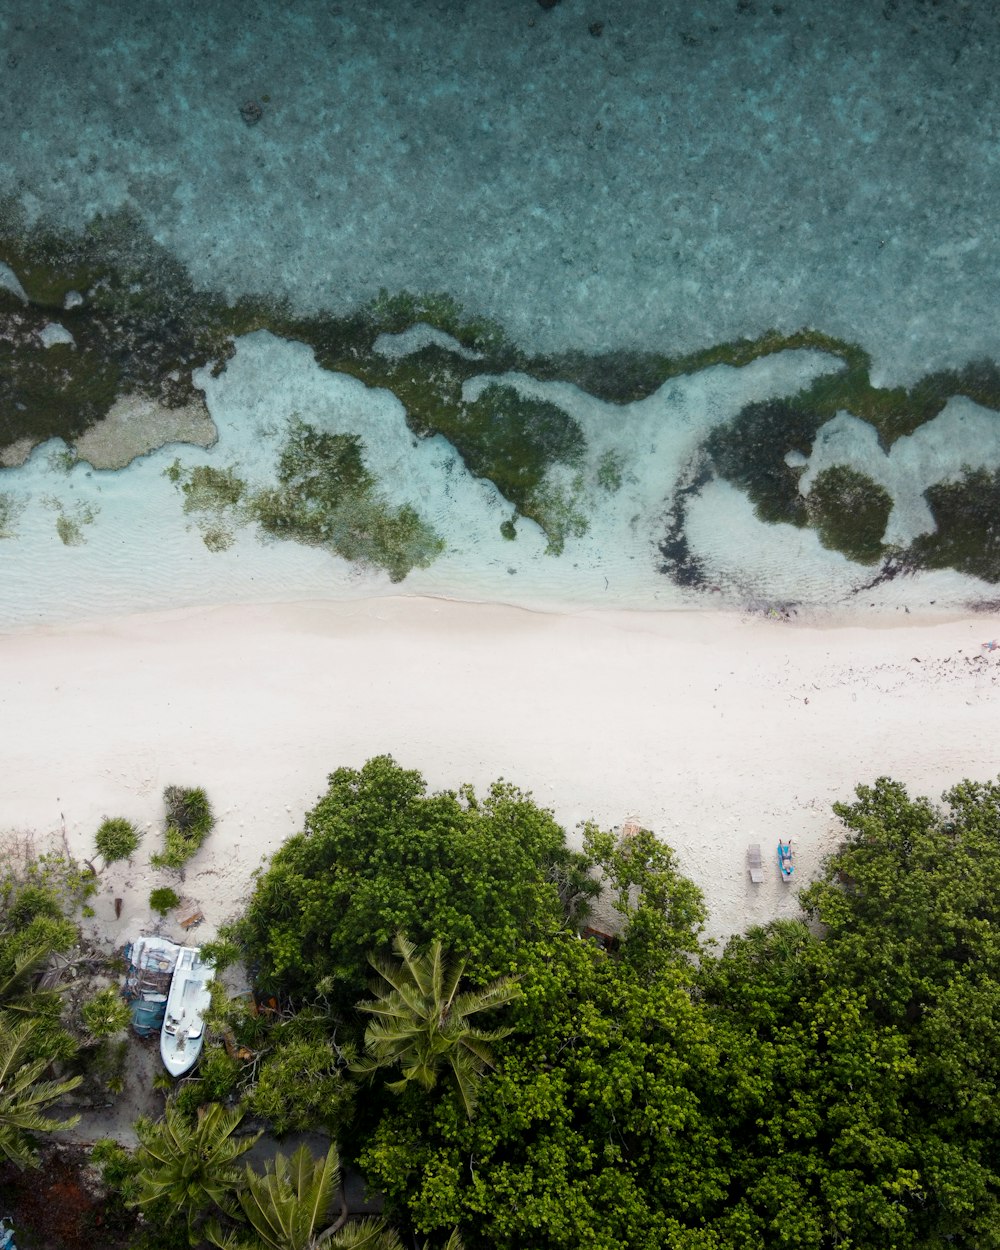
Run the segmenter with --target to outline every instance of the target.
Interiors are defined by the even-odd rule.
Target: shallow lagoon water
[[[873,573],[822,547],[813,531],[763,524],[744,495],[722,482],[704,487],[688,511],[686,530],[694,555],[704,562],[708,589],[688,590],[664,574],[661,548],[674,489],[708,432],[754,400],[796,391],[831,364],[821,352],[785,352],[737,370],[723,365],[671,381],[647,399],[623,407],[604,403],[566,383],[542,383],[523,376],[504,378],[526,394],[555,401],[574,415],[586,433],[590,460],[613,453],[621,482],[613,491],[593,484],[582,492],[589,527],[554,555],[536,523],[517,517],[513,541],[500,529],[516,512],[489,481],[473,477],[447,439],[414,437],[395,395],[317,366],[310,348],[260,332],[238,341],[234,356],[216,378],[208,368],[195,376],[219,435],[210,449],[172,443],[117,470],[95,470],[56,439],[37,447],[25,465],[0,472],[0,485],[11,504],[10,537],[0,545],[3,576],[0,624],[6,626],[216,602],[365,597],[402,591],[547,609],[605,606],[668,609],[710,605],[772,608],[788,603],[812,609],[897,608],[940,599],[942,607],[988,593],[989,586],[951,574],[924,574],[859,595]],[[252,519],[218,509],[186,510],[177,475],[202,465],[234,470],[256,490],[274,485],[281,443],[296,419],[331,433],[363,431],[365,463],[391,506],[411,505],[444,541],[444,552],[427,568],[413,570],[399,586],[384,572],[349,563],[324,548],[268,537]],[[921,429],[922,443],[934,445],[936,425],[947,448],[956,446],[956,429],[987,418],[964,400]],[[871,459],[872,428],[854,419],[830,423],[843,460]],[[897,491],[902,512],[919,496],[920,459],[903,449]],[[821,438],[807,473],[823,465],[827,442]],[[221,531],[227,544],[221,551],[211,539]],[[467,383],[471,395],[492,379]]]

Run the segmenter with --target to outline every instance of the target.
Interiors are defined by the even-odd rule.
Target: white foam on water
[[[28,304],[28,297],[16,275],[9,265],[4,262],[0,261],[0,288],[9,291],[24,303]]]
[[[473,351],[465,347],[453,336],[426,323],[419,322],[398,333],[380,333],[374,341],[373,350],[387,358],[397,360],[431,345],[441,347],[468,360],[482,359],[482,353]]]

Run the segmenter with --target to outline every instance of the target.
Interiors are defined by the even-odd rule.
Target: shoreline
[[[76,858],[92,857],[94,832],[104,816],[124,815],[148,832],[133,862],[104,870],[85,933],[115,946],[156,920],[147,907],[150,888],[170,883],[206,916],[192,936],[202,942],[239,908],[261,859],[299,828],[334,768],[385,753],[422,772],[431,791],[471,783],[480,791],[501,775],[549,806],[572,840],[577,823],[590,819],[607,828],[635,818],[675,848],[680,868],[706,892],[709,936],[720,937],[796,911],[795,894],[840,837],[831,803],[852,798],[854,786],[888,774],[934,800],[965,776],[984,781],[1000,773],[1000,748],[993,745],[1000,653],[982,649],[997,626],[988,615],[823,624],[733,612],[602,610],[554,613],[492,604],[390,596],[370,599],[200,607],[33,628],[0,635],[0,756],[7,781],[0,831],[30,832],[40,846],[63,829]],[[178,884],[176,874],[150,869],[148,856],[159,847],[164,785],[204,785],[219,824]],[[797,886],[780,883],[772,852],[779,837],[793,837],[797,855]],[[751,841],[763,847],[766,882],[751,887],[744,857]]]

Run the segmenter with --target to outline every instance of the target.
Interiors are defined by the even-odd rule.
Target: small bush
[[[161,887],[152,890],[149,897],[150,908],[162,917],[179,905],[181,900],[178,894],[171,887]]]
[[[224,937],[220,937],[214,941],[204,942],[201,946],[201,961],[212,963],[217,974],[239,961],[241,957],[241,951],[236,943]]]
[[[164,839],[164,850],[151,856],[153,866],[180,869],[197,851],[214,826],[215,821],[207,795],[203,788],[186,788],[171,785],[164,789],[167,823]]]
[[[113,1139],[103,1138],[95,1142],[91,1150],[91,1163],[97,1168],[104,1183],[112,1193],[117,1195],[126,1203],[134,1199],[139,1191],[139,1175],[142,1167],[133,1155]]]
[[[96,1038],[107,1038],[125,1029],[129,1022],[129,1009],[115,988],[108,987],[99,991],[87,1002],[82,1006],[81,1012],[85,1026],[90,1034]]]
[[[90,1073],[109,1094],[116,1097],[124,1091],[126,1067],[128,1061],[130,1044],[127,1037],[119,1037],[117,1041],[105,1036],[89,1053],[88,1065]]]
[[[98,852],[107,864],[117,861],[129,859],[133,855],[139,844],[141,835],[134,825],[125,818],[105,818],[95,835],[95,844]]]
[[[184,1083],[173,1096],[174,1104],[185,1113],[194,1117],[199,1107],[206,1103],[226,1101],[235,1093],[240,1073],[240,1063],[228,1056],[222,1046],[213,1045],[206,1047],[199,1062],[197,1078]]]

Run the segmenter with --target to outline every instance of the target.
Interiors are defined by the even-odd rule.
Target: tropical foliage
[[[261,1176],[248,1166],[245,1173],[245,1186],[238,1199],[244,1217],[252,1231],[223,1234],[217,1222],[207,1230],[208,1241],[224,1250],[311,1250],[322,1233],[328,1230],[333,1222],[339,1187],[339,1161],[336,1149],[332,1145],[323,1159],[316,1160],[304,1144],[289,1158],[279,1153]]]
[[[155,1217],[168,1222],[184,1221],[193,1245],[197,1243],[199,1225],[204,1218],[219,1211],[232,1214],[236,1209],[236,1195],[245,1183],[245,1176],[235,1161],[253,1146],[260,1134],[236,1136],[244,1114],[238,1110],[229,1110],[218,1104],[207,1104],[191,1119],[168,1102],[163,1118],[158,1121],[140,1118],[135,1126],[140,1145],[136,1153],[137,1185],[132,1201]]]
[[[62,1025],[63,1003],[55,988],[39,989],[39,978],[53,956],[68,954],[78,936],[77,926],[70,917],[90,894],[92,884],[70,859],[60,856],[35,856],[29,847],[9,851],[0,870],[0,1009],[33,1017],[41,1023],[33,1038],[40,1053],[50,1058],[69,1058],[75,1048],[72,1037]]]
[[[130,859],[138,847],[141,835],[133,823],[122,817],[105,818],[95,834],[95,844],[106,865],[117,861]]]
[[[401,1093],[412,1080],[427,1091],[433,1089],[443,1068],[449,1070],[466,1114],[471,1118],[482,1076],[496,1065],[491,1044],[508,1036],[511,1028],[482,1029],[469,1023],[472,1016],[504,1006],[517,996],[516,982],[510,977],[498,979],[482,989],[459,993],[466,960],[446,961],[440,940],[435,940],[428,951],[420,953],[404,934],[397,934],[393,946],[399,961],[380,956],[369,957],[379,977],[371,984],[372,999],[359,1003],[358,1009],[377,1018],[365,1028],[365,1055],[351,1066],[357,1074],[371,1074],[383,1068],[400,1067],[402,1076],[387,1087]]]
[[[151,859],[153,866],[180,869],[196,853],[214,826],[215,817],[204,788],[191,788],[168,784],[163,793],[166,815],[163,850],[154,854]]]
[[[0,1012],[0,1153],[20,1167],[38,1165],[38,1156],[31,1135],[70,1127],[79,1120],[77,1115],[61,1121],[46,1114],[49,1107],[80,1084],[82,1077],[76,1076],[63,1080],[41,1080],[50,1063],[48,1057],[37,1058],[36,1040],[40,1026],[38,1021],[28,1018],[16,1020],[11,1013]]]
[[[571,856],[555,819],[510,785],[429,795],[422,778],[381,756],[359,770],[339,769],[302,832],[273,857],[230,937],[259,968],[270,993],[263,1008],[212,1006],[227,1048],[208,1047],[204,1070],[156,1124],[139,1121],[140,1148],[132,1158],[106,1156],[121,1193],[155,1224],[234,1250],[375,1249],[462,1240],[472,1250],[662,1250],[932,1250],[1000,1246],[1000,784],[962,783],[936,805],[883,778],[837,809],[845,841],[801,896],[802,914],[734,937],[720,949],[702,940],[705,910],[699,893],[651,831],[583,829],[584,852]],[[65,935],[44,894],[23,883],[8,893],[0,934],[0,1023],[35,1030],[23,1047],[6,1085],[45,1121],[51,1104],[39,1062],[57,1051],[52,999],[34,987],[48,944]],[[279,1153],[262,1174],[237,1163],[250,1140],[236,1137],[243,1110],[263,1117],[275,1131],[324,1130],[386,1199],[386,1222],[342,1222],[337,1199],[337,1154]],[[600,882],[616,918],[616,942],[582,941],[575,922]],[[45,1123],[7,1135],[19,1151]],[[377,973],[364,998],[362,962]],[[215,1096],[241,1105],[193,1108]]]
[[[363,1164],[417,1228],[430,1232],[460,1223],[472,1247],[675,1246],[723,1250],[894,1246],[992,1245],[998,1221],[998,1115],[993,1094],[1000,1076],[1000,943],[1000,787],[966,783],[948,794],[945,809],[908,797],[903,787],[883,779],[838,810],[849,836],[804,898],[806,915],[734,938],[718,956],[703,948],[691,962],[701,917],[696,894],[674,871],[671,858],[640,835],[618,840],[590,831],[590,849],[601,858],[626,927],[616,955],[558,934],[520,957],[521,997],[508,1009],[512,1030],[472,1122],[451,1113],[445,1103],[410,1100],[385,1107],[363,1150]]]
[[[339,1157],[335,1146],[331,1146],[324,1158],[315,1159],[304,1144],[289,1158],[279,1152],[266,1166],[263,1176],[247,1166],[245,1174],[246,1186],[238,1196],[244,1224],[224,1232],[217,1221],[206,1226],[207,1241],[223,1250],[344,1250],[405,1250],[397,1233],[376,1217],[350,1221],[339,1196],[340,1182]],[[444,1250],[463,1250],[458,1237],[452,1236]]]
[[[71,950],[80,937],[72,917],[93,891],[92,874],[84,873],[67,855],[36,855],[28,841],[8,840],[4,847],[0,873],[0,1156],[21,1168],[38,1165],[41,1136],[72,1126],[79,1117],[57,1115],[60,1103],[83,1083],[82,1063],[81,1044],[90,1049],[92,1076],[107,1056],[95,1042],[120,1028],[125,1010],[113,990],[81,1000],[78,994],[71,1004],[57,985],[59,967],[70,964]],[[102,1077],[105,1090],[114,1079],[112,1072]],[[43,980],[53,960],[56,974]]]
[[[105,987],[94,994],[81,1008],[81,1014],[84,1026],[92,1038],[99,1039],[110,1037],[122,1031],[128,1026],[130,1017],[128,1007],[115,987]]]
[[[180,896],[170,887],[156,887],[150,891],[149,900],[150,909],[158,913],[161,917],[165,917],[167,913],[181,904]]]
[[[276,1134],[319,1129],[336,1135],[350,1121],[354,1100],[354,1084],[347,1079],[347,1067],[354,1054],[354,1047],[339,1048],[328,1032],[330,1023],[308,1011],[273,1028],[268,1038],[269,1049],[260,1062],[252,1082],[245,1095],[244,1104],[252,1114],[264,1117]]]
[[[388,949],[396,933],[404,930],[418,944],[440,939],[445,949],[465,955],[470,976],[483,979],[509,974],[520,948],[564,924],[563,900],[558,880],[576,859],[566,848],[564,832],[550,814],[513,786],[498,781],[482,800],[469,788],[429,795],[420,773],[401,768],[390,756],[371,758],[360,770],[340,768],[330,776],[328,791],[306,818],[304,831],[285,842],[259,879],[247,909],[234,931],[265,986],[304,1000],[323,994],[334,1008],[347,1012],[366,989],[369,951]]]

